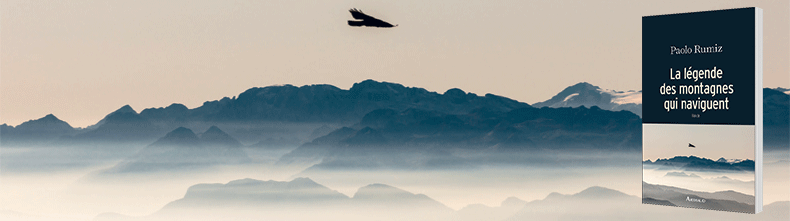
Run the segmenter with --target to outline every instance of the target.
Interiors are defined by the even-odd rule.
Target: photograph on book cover
[[[754,126],[730,125],[701,125],[645,124],[643,128],[644,135],[643,154],[643,190],[642,197],[644,203],[748,213],[755,213],[755,151]]]

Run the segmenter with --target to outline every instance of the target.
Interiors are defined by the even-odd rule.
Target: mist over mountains
[[[502,156],[507,157],[509,153],[527,153],[539,151],[568,151],[575,150],[600,151],[637,152],[641,144],[641,118],[629,112],[614,112],[602,110],[596,107],[589,108],[537,108],[527,107],[504,112],[487,109],[478,109],[462,115],[445,114],[440,112],[409,109],[400,112],[390,109],[381,109],[370,112],[356,125],[339,129],[325,136],[303,145],[280,159],[282,163],[306,161],[313,159],[324,159],[314,167],[326,169],[377,168],[460,168],[473,164],[503,162]],[[459,153],[478,154],[491,154],[484,158],[461,157]]]
[[[241,148],[241,143],[217,127],[213,126],[199,136],[191,130],[187,128],[181,127],[175,129],[153,143],[140,150],[137,154],[128,158],[110,169],[101,172],[101,174],[135,173],[165,171],[174,171],[203,168],[214,165],[221,165],[249,163],[251,160]]]
[[[323,217],[324,219],[379,220],[432,220],[449,218],[454,211],[445,205],[422,194],[416,194],[384,184],[372,184],[359,188],[354,195],[350,197],[317,183],[309,178],[296,178],[290,181],[264,181],[246,178],[232,181],[225,184],[199,184],[189,187],[184,197],[169,203],[157,212],[145,217],[136,217],[140,220],[207,219],[259,219],[312,220]],[[101,214],[94,220],[123,220],[133,218],[115,214]]]
[[[763,88],[763,129],[764,137],[763,141],[765,150],[788,150],[788,143],[790,143],[790,95],[784,92],[775,89]]]
[[[498,143],[497,147],[515,144],[535,145],[552,144],[563,145],[585,139],[580,133],[584,127],[590,128],[603,125],[592,121],[605,121],[609,118],[618,123],[625,114],[605,113],[626,110],[641,116],[641,92],[632,91],[624,92],[603,89],[585,82],[568,87],[550,99],[530,105],[504,97],[491,94],[481,96],[458,89],[451,89],[442,94],[415,87],[407,87],[400,84],[367,80],[355,84],[347,91],[331,85],[308,85],[299,87],[288,85],[251,88],[235,97],[206,102],[199,107],[191,109],[176,103],[166,107],[144,109],[138,113],[127,104],[106,116],[96,124],[83,129],[75,129],[51,114],[16,126],[0,125],[0,142],[4,145],[36,146],[47,145],[95,145],[129,143],[142,146],[150,144],[180,126],[202,130],[214,126],[220,126],[244,145],[257,144],[261,147],[276,145],[295,145],[312,142],[319,136],[328,134],[332,129],[348,127],[357,131],[369,126],[372,137],[379,132],[383,138],[394,139],[385,142],[424,144],[430,139],[455,141],[454,137],[467,132],[478,140],[464,136],[463,143],[476,145]],[[765,150],[786,149],[790,138],[790,95],[778,90],[764,88]],[[409,136],[398,131],[417,130],[410,136],[422,136],[434,129],[432,136],[403,140]],[[606,141],[610,143],[631,143],[621,139]],[[386,122],[387,116],[397,116],[397,121]],[[484,140],[479,134],[491,132]],[[592,144],[606,139],[594,138]],[[315,134],[318,128],[323,128],[321,133]],[[543,134],[540,140],[533,136]],[[554,135],[545,134],[554,130]]]
[[[724,211],[732,211],[746,213],[754,213],[754,207],[755,199],[753,195],[749,195],[730,190],[726,191],[710,192],[706,192],[694,191],[676,187],[670,186],[650,184],[643,181],[643,203],[670,206],[676,206]],[[705,199],[706,203],[689,202],[688,197],[698,199]]]
[[[299,130],[306,139],[312,130],[324,124],[337,125],[350,125],[359,121],[364,115],[373,110],[387,108],[400,111],[411,108],[435,111],[452,114],[461,114],[482,107],[503,111],[530,106],[528,104],[492,94],[481,96],[458,89],[452,89],[442,94],[420,88],[408,87],[399,84],[367,80],[355,84],[347,91],[331,85],[308,85],[299,87],[288,85],[248,89],[235,97],[206,102],[200,107],[189,109],[181,104],[173,104],[164,108],[148,108],[138,113],[127,105],[109,114],[95,125],[90,126],[76,134],[70,139],[56,139],[63,135],[71,135],[64,132],[55,133],[42,130],[35,130],[47,138],[47,142],[56,144],[100,142],[104,141],[149,143],[178,127],[205,128],[214,125],[231,128],[230,132],[244,143],[251,144],[263,140],[266,133],[279,132],[284,129]],[[2,126],[3,141],[18,140],[17,144],[27,141],[26,136],[16,135],[28,133],[24,127],[45,118],[36,121],[28,122],[20,129],[6,125]],[[307,128],[291,128],[294,124],[319,126]],[[273,123],[278,125],[274,129],[265,126]],[[247,131],[237,132],[236,127],[242,127]]]
[[[49,114],[41,118],[24,122],[21,124],[14,127],[4,124],[0,125],[0,144],[9,145],[14,145],[20,142],[30,142],[34,144],[46,144],[46,142],[65,136],[76,134],[78,130],[74,128],[66,122],[59,119],[56,116]]]
[[[131,106],[126,105],[111,113],[106,116],[96,124],[87,128],[96,128],[91,130],[86,128],[86,132],[77,134],[72,137],[61,138],[61,142],[66,144],[73,143],[86,143],[97,142],[106,143],[143,142],[147,143],[154,139],[161,132],[162,128],[158,127],[151,121],[138,114]]]
[[[132,217],[114,213],[102,213],[93,220],[100,221],[123,220],[177,220],[262,219],[312,220],[319,219],[344,220],[547,220],[607,220],[616,219],[639,220],[665,220],[671,217],[704,217],[715,220],[785,220],[789,217],[787,200],[766,205],[762,213],[754,215],[647,206],[641,205],[640,201],[668,205],[681,202],[673,198],[669,200],[637,197],[605,187],[593,186],[572,194],[551,193],[541,199],[526,201],[513,197],[506,198],[499,206],[471,204],[456,211],[423,194],[417,194],[385,184],[371,184],[360,188],[350,197],[331,189],[308,178],[296,178],[290,181],[264,181],[246,178],[225,183],[199,184],[189,187],[184,197],[171,202],[152,214],[139,217]],[[730,191],[711,193],[690,191],[677,188],[642,183],[648,190],[666,196],[695,195],[710,199],[710,209],[727,208],[741,208],[754,197]]]

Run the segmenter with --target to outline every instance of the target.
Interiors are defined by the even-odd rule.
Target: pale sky
[[[299,0],[265,1],[4,1],[0,3],[0,123],[16,125],[51,113],[77,127],[84,127],[95,123],[108,113],[129,103],[136,111],[180,102],[193,109],[206,101],[235,96],[249,88],[285,84],[297,85],[330,84],[347,90],[353,83],[368,79],[399,83],[442,93],[453,87],[481,95],[491,93],[508,97],[530,104],[548,99],[566,87],[584,81],[604,88],[624,91],[641,89],[641,16],[754,6],[764,8],[765,28],[764,86],[790,88],[790,48],[790,1],[692,1],[680,0],[658,1],[434,1],[412,0],[388,1],[303,1]],[[350,8],[358,8],[368,14],[400,26],[392,29],[358,28],[346,26]]]
[[[659,158],[664,159],[672,158],[676,156],[688,156],[692,155],[709,159],[716,160],[722,157],[726,159],[746,159],[755,160],[754,147],[754,126],[738,125],[692,125],[670,124],[643,124],[643,131],[644,140],[643,153],[643,160],[649,159],[653,162]],[[688,147],[689,143],[694,144],[694,148]]]

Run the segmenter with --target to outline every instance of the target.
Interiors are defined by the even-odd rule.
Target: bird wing
[[[379,20],[365,14],[361,11],[355,8],[353,8],[348,11],[352,14],[352,16],[353,18],[363,20],[370,20],[368,19],[375,20]]]
[[[353,26],[360,27],[358,26],[363,26],[364,24],[364,22],[360,21],[355,21],[349,20],[348,23],[348,25]]]
[[[352,14],[352,17],[358,20],[363,20],[361,21],[350,21],[347,23],[351,26],[361,26],[384,27],[396,27],[391,24],[368,15],[364,14],[362,11],[355,8],[353,8],[348,11]]]
[[[394,27],[393,25],[387,22],[381,20],[375,19],[374,21],[370,22],[371,25],[377,27]]]

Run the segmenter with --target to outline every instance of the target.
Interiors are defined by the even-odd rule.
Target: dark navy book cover
[[[756,7],[642,17],[642,28],[643,144],[643,203],[748,213],[761,212],[762,100],[761,49],[761,10]]]

